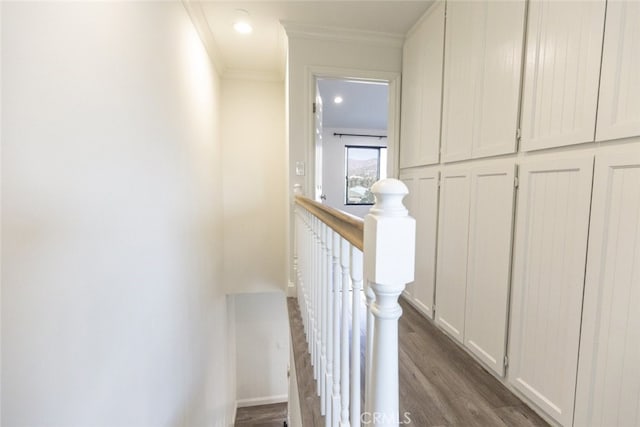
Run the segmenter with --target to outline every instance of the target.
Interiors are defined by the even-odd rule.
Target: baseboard
[[[296,287],[294,283],[292,282],[288,282],[287,293],[287,297],[295,297],[297,296],[296,291]]]
[[[233,415],[232,422],[231,426],[235,426],[237,416],[238,402],[236,401],[234,401],[233,406]]]
[[[244,399],[240,399],[236,401],[236,407],[239,408],[253,406],[265,405],[279,403],[288,402],[288,395],[284,394],[285,395],[280,395],[268,396],[256,398]]]

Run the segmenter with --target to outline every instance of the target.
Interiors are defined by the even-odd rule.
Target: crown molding
[[[222,59],[222,55],[211,32],[210,26],[203,9],[201,1],[186,0],[182,0],[183,5],[195,28],[204,46],[213,65],[220,76],[224,74],[226,67]]]
[[[286,32],[288,38],[308,39],[341,42],[347,42],[381,46],[382,45],[392,47],[401,48],[404,41],[404,34],[389,33],[370,31],[348,29],[316,25],[302,24],[289,21],[280,21]]]

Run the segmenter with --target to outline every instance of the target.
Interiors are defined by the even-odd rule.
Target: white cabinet
[[[489,165],[473,169],[471,179],[468,257],[464,343],[469,350],[500,376],[504,376],[504,360],[506,344],[512,239],[515,165],[511,162],[502,162],[495,166]]]
[[[442,138],[442,159],[447,162],[515,152],[521,75],[521,66],[524,31],[524,1],[498,2],[486,0],[448,2],[447,10]]]
[[[527,34],[527,46],[521,121],[522,133],[521,148],[526,151],[588,142],[594,140],[599,77],[604,25],[605,0],[582,1],[578,2],[568,1],[540,0],[529,2]]]
[[[441,108],[442,70],[444,35],[444,2],[436,2],[405,41],[403,52],[402,116],[401,127],[400,168],[439,163],[440,124]]]
[[[598,109],[596,140],[601,141],[640,135],[640,1],[610,1],[607,6]]]
[[[433,318],[433,307],[435,284],[435,273],[438,203],[438,184],[439,172],[435,170],[424,169],[401,175],[402,179],[410,190],[410,199],[407,205],[410,213],[416,220],[416,250],[415,281],[407,285],[408,290],[407,295],[417,308],[430,318]]]
[[[575,426],[640,426],[640,321],[640,224],[640,144],[636,144],[608,154],[599,154],[596,159],[587,269],[584,300],[575,419]]]
[[[440,197],[436,281],[437,285],[436,296],[436,323],[457,340],[463,343],[466,282],[467,251],[468,237],[470,173],[468,169],[446,169],[442,172]]]
[[[517,210],[511,307],[509,383],[562,425],[569,427],[572,423],[574,402],[587,243],[593,163],[593,155],[581,155],[561,159],[552,154],[521,163],[519,175],[520,184]]]

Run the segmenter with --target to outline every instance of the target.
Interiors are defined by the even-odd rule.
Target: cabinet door
[[[526,151],[594,141],[595,124],[604,20],[605,0],[597,0],[580,2],[566,1],[542,0],[529,2],[526,60],[522,109],[522,149]]]
[[[442,94],[442,76],[444,41],[444,15],[445,7],[444,2],[437,2],[428,12],[417,32],[417,36],[422,40],[423,46],[421,83],[422,89],[421,132],[421,140],[418,152],[418,159],[420,166],[439,163],[440,145],[440,133]]]
[[[507,2],[483,1],[471,2],[449,2],[447,8],[447,41],[445,67],[443,129],[443,160],[450,161],[490,156],[515,152],[524,30],[524,18],[525,4],[523,0]]]
[[[504,360],[506,344],[512,237],[514,197],[514,176],[515,166],[512,161],[496,165],[473,169],[471,177],[468,264],[467,281],[464,343],[467,348],[500,376],[504,376]]]
[[[442,75],[442,71],[444,40],[444,2],[438,2],[431,8],[406,41],[403,52],[403,76],[401,136],[402,140],[401,153],[401,167],[419,166],[439,163]]]
[[[414,201],[418,205],[416,221],[416,258],[415,279],[413,293],[415,303],[428,317],[433,318],[433,307],[435,284],[436,247],[438,206],[438,183],[439,173],[435,171],[424,171],[418,174],[416,182],[416,190]]]
[[[549,156],[524,163],[520,167],[520,184],[517,209],[510,336],[510,364],[509,381],[518,390],[562,425],[569,427],[572,423],[575,391],[588,227],[593,163],[593,156],[583,156],[557,160]]]
[[[476,90],[474,134],[472,146],[472,157],[476,158],[516,152],[516,134],[519,108],[523,49],[525,4],[524,0],[508,1],[509,2],[488,0],[480,3],[482,7],[481,13],[474,17],[484,24],[478,27],[482,30],[478,36],[482,41],[482,54],[477,76],[478,86]]]
[[[447,2],[447,14],[443,102],[442,139],[442,160],[446,162],[467,159],[471,158],[473,133],[475,93],[480,51],[480,41],[476,35],[480,32],[475,27],[479,25],[478,20],[473,18],[481,8],[480,3],[472,2]]]
[[[596,162],[585,291],[576,405],[575,426],[640,426],[640,372],[637,367],[640,360],[640,267],[640,144],[614,154],[597,155]]]
[[[400,168],[415,166],[421,137],[420,133],[421,103],[422,103],[420,82],[419,78],[420,74],[420,40],[415,34],[405,40],[403,51],[403,60],[402,83],[400,152],[399,157]]]
[[[408,173],[401,173],[400,179],[407,187],[408,193],[403,200],[403,202],[409,213],[409,215],[416,219],[416,228],[418,225],[418,217],[419,219],[418,205],[416,202],[416,179],[413,171]],[[414,284],[417,279],[416,275],[416,280],[407,284],[402,294],[412,302],[414,299]],[[418,253],[416,249],[416,255],[415,259],[417,265]]]
[[[607,6],[606,21],[600,87],[596,139],[600,141],[640,135],[640,1],[610,1]]]
[[[449,170],[445,169],[442,173],[440,199],[437,260],[436,297],[436,323],[457,340],[463,343],[465,304],[468,231],[469,209],[469,195],[470,175],[468,170]]]

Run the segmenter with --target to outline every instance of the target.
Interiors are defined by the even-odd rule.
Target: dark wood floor
[[[282,403],[238,408],[236,416],[235,427],[282,427],[287,418],[287,403]]]
[[[420,426],[544,426],[549,425],[530,409],[495,378],[487,372],[469,355],[406,302],[401,300],[403,312],[399,325],[400,414],[406,413],[411,425]],[[288,304],[293,346],[301,405],[303,427],[325,425],[319,414],[320,401],[316,395],[312,369],[296,299],[288,298]]]

